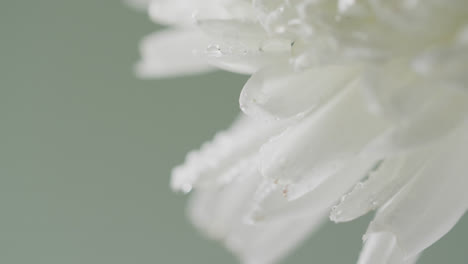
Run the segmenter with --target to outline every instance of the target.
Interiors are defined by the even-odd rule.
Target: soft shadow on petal
[[[285,187],[287,199],[294,200],[314,189],[329,177],[336,173],[355,158],[371,140],[375,138],[387,128],[388,123],[367,111],[360,88],[360,82],[356,80],[319,110],[306,117],[300,122],[266,144],[261,148],[261,171],[263,175]]]
[[[244,87],[240,96],[240,105],[243,112],[256,119],[268,121],[293,117],[300,117],[324,104],[334,95],[348,85],[350,81],[356,77],[358,69],[350,67],[339,67],[335,66],[319,68],[296,72],[286,65],[276,65],[264,68],[254,74],[247,82]]]
[[[465,213],[468,207],[468,193],[466,189],[468,182],[465,172],[468,171],[468,124],[464,123],[462,127],[458,128],[451,136],[433,147],[435,149],[434,153],[421,171],[384,207],[378,212],[374,220],[369,227],[367,235],[379,232],[389,232],[394,235],[399,246],[406,256],[411,256],[417,254],[434,243],[447,233]]]

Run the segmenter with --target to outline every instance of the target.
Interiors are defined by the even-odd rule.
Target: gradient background
[[[82,0],[42,0],[38,1],[0,0],[0,263],[68,264],[81,263],[92,264],[201,263],[236,263],[235,259],[214,242],[204,240],[190,225],[183,214],[186,197],[170,192],[168,185],[171,168],[182,161],[186,152],[198,146],[232,121],[238,112],[237,98],[246,77],[225,73],[165,80],[144,81],[134,78],[132,66],[138,58],[137,43],[144,35],[158,29],[143,15],[116,1]],[[361,245],[361,238],[370,216],[350,224],[329,224],[282,263],[354,264]],[[465,217],[452,232],[427,251],[419,263],[428,264],[452,263],[463,264],[468,262],[468,217]]]

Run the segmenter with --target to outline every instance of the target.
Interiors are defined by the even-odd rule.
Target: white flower
[[[143,40],[142,59],[137,68],[139,74],[148,78],[210,71],[215,67],[234,72],[252,74],[239,97],[244,114],[227,130],[219,133],[199,150],[188,154],[185,164],[174,169],[171,183],[173,189],[187,192],[195,188],[189,207],[193,223],[211,237],[220,240],[245,263],[273,263],[282,257],[310,233],[317,229],[327,215],[335,222],[350,221],[373,210],[378,210],[364,237],[365,243],[358,264],[392,263],[414,263],[421,252],[448,232],[468,209],[468,2],[464,0],[154,0],[145,2],[153,21],[172,26]]]

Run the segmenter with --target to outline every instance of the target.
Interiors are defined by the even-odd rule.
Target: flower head
[[[198,150],[188,154],[184,164],[174,169],[171,184],[173,189],[188,192],[195,189],[189,205],[190,216],[194,224],[211,237],[220,240],[245,263],[273,263],[286,254],[307,235],[317,229],[327,216],[334,222],[351,221],[373,210],[378,210],[364,237],[365,243],[359,259],[359,264],[392,263],[414,263],[421,252],[440,238],[452,228],[468,208],[468,121],[468,3],[464,0],[363,0],[155,0],[142,2],[155,22],[172,26],[145,39],[142,45],[142,60],[137,67],[137,72],[144,77],[158,77],[209,71],[215,68],[252,75],[243,88],[239,103],[244,114],[228,129],[219,133]]]

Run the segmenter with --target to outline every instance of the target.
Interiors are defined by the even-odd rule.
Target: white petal
[[[194,186],[202,186],[222,184],[228,183],[233,177],[237,171],[249,165],[251,157],[255,155],[261,145],[274,135],[283,129],[283,124],[279,123],[269,124],[261,124],[243,115],[225,132],[219,132],[212,141],[204,144],[200,150],[189,153],[184,164],[175,168],[172,173],[171,185],[174,190],[189,190]]]
[[[345,90],[335,97],[326,105],[316,112],[304,119],[298,124],[288,130],[278,137],[274,138],[261,148],[261,174],[287,188],[287,199],[296,199],[319,185],[330,176],[337,172],[356,157],[368,143],[386,128],[387,123],[367,111],[362,94],[361,95],[359,82],[353,82]]]
[[[168,29],[166,30],[157,32],[145,38],[142,42],[140,47],[142,59],[136,66],[136,71],[139,76],[146,78],[156,78],[177,76],[183,74],[194,74],[214,70],[204,59],[193,55],[193,49],[207,47],[209,42],[207,38],[199,31],[188,29]]]
[[[187,25],[193,25],[196,21],[197,18],[202,18],[225,19],[229,17],[229,13],[226,9],[226,3],[230,2],[226,0],[152,0],[149,9],[149,14],[153,21],[164,24]]]
[[[287,55],[282,53],[276,54],[268,54],[262,51],[252,50],[245,50],[239,53],[238,52],[232,53],[223,53],[222,50],[231,48],[231,46],[226,46],[222,44],[212,44],[206,51],[206,60],[212,65],[218,68],[231,72],[248,75],[254,73],[268,65],[286,63]]]
[[[259,187],[254,197],[252,207],[249,218],[255,222],[266,222],[282,218],[293,215],[301,215],[314,212],[319,213],[325,210],[329,210],[333,204],[337,202],[340,197],[346,192],[350,190],[355,183],[361,179],[375,166],[380,157],[373,156],[365,157],[359,156],[339,172],[329,177],[319,186],[302,197],[298,199],[291,201],[284,199],[284,193],[278,185],[271,183]]]
[[[369,100],[370,108],[377,114],[395,123],[395,127],[373,143],[376,153],[379,149],[398,151],[416,147],[432,141],[452,131],[468,114],[468,94],[461,89],[455,89],[447,85],[424,77],[419,73],[415,72],[405,60],[395,60],[377,69],[368,70],[365,84],[365,90]]]
[[[316,109],[327,101],[336,93],[347,85],[356,75],[357,70],[355,68],[341,67],[329,67],[317,69],[313,69],[300,72],[295,72],[287,66],[271,66],[263,69],[253,75],[244,86],[240,98],[240,104],[243,112],[255,118],[262,120],[272,120],[304,115],[307,112]]]
[[[409,64],[406,60],[394,60],[379,67],[369,67],[366,72],[364,80],[364,88],[369,100],[370,109],[377,114],[381,115],[382,117],[397,121],[406,118],[410,115],[418,112],[424,105],[428,101],[436,95],[437,90],[429,89],[424,85],[422,76],[413,71]]]
[[[325,218],[326,210],[319,211],[306,211],[305,213],[259,224],[252,225],[245,223],[244,218],[246,210],[251,204],[253,192],[261,178],[254,166],[249,169],[245,170],[228,185],[217,188],[206,188],[196,191],[191,198],[188,209],[190,218],[195,225],[211,238],[215,239],[224,240],[226,247],[230,250],[245,263],[267,264],[272,263],[283,257],[308,235],[314,230],[318,228]]]
[[[450,137],[437,145],[436,153],[415,178],[383,208],[378,212],[374,220],[369,227],[368,234],[383,232],[389,232],[395,236],[399,246],[406,256],[415,255],[434,243],[449,231],[465,213],[468,207],[468,193],[465,188],[468,184],[468,178],[465,173],[468,169],[468,124],[460,128]]]
[[[412,256],[405,258],[405,260],[404,264],[416,264],[418,261],[421,255],[422,254],[418,254],[414,256]]]
[[[275,263],[286,255],[308,236],[313,232],[318,229],[325,218],[325,211],[320,212],[298,217],[292,217],[286,218],[276,221],[269,222],[256,225],[246,225],[244,224],[233,230],[226,240],[226,246],[233,252],[246,264],[270,264]]]
[[[268,39],[268,36],[261,26],[257,23],[250,21],[245,21],[221,19],[204,19],[197,21],[197,26],[202,30],[208,35],[213,38],[224,41],[229,42],[236,42],[246,46],[247,47],[257,47],[261,41]]]
[[[238,176],[228,185],[211,188],[205,188],[201,190],[197,190],[191,197],[189,205],[189,215],[193,223],[206,234],[212,238],[217,239],[224,239],[228,233],[242,222],[243,218],[254,193],[256,187],[261,178],[255,166],[251,166],[238,172]],[[256,161],[252,160],[252,165]]]
[[[386,264],[415,264],[420,255],[406,257],[403,251],[399,248],[397,239],[392,233],[382,232],[369,234],[365,239],[365,245],[360,255],[359,259],[358,264],[373,264],[377,263]]]
[[[303,25],[302,21],[298,18],[297,7],[303,4],[304,0],[291,0],[285,1],[281,0],[277,1],[267,0],[253,0],[252,2],[257,14],[257,18],[265,29],[272,35],[295,36],[304,36],[300,30]]]
[[[456,0],[452,1],[428,0],[424,1],[397,1],[371,0],[371,5],[376,14],[376,18],[389,25],[399,31],[408,35],[417,33],[418,35],[422,35],[429,39],[444,36],[446,32],[456,27],[460,20],[463,21],[466,16],[466,11],[468,7],[465,1]]]
[[[251,21],[223,20],[202,20],[197,23],[203,31],[212,38],[211,45],[204,50],[200,50],[198,54],[206,56],[209,62],[218,67],[230,71],[246,74],[250,74],[269,64],[276,63],[287,63],[287,60],[290,55],[291,45],[291,40],[285,39],[270,38],[260,25]]]
[[[229,1],[225,4],[226,8],[230,15],[230,19],[236,18],[234,19],[245,21],[254,21],[256,20],[258,15],[252,5],[251,0],[233,0]]]
[[[373,172],[372,172],[367,180],[356,185],[351,192],[343,196],[339,204],[333,207],[330,217],[333,222],[344,222],[353,220],[383,205],[399,191],[424,165],[427,160],[428,151],[425,149],[411,154],[410,158],[408,155],[401,155],[397,157],[388,158]]]
[[[217,199],[222,191],[217,188],[210,188],[212,189],[199,191],[195,190],[191,195],[187,209],[187,214],[193,225],[199,229],[205,234],[212,238],[217,238],[217,234],[209,229],[209,225],[213,218],[215,211],[211,209],[217,205]]]
[[[468,77],[466,73],[466,69],[468,58],[468,26],[465,26],[465,28],[459,32],[457,38],[452,46],[448,47],[446,45],[432,48],[418,55],[412,62],[412,68],[429,80],[432,85],[448,88],[459,89],[467,89]]]
[[[375,153],[392,151],[396,152],[415,148],[425,144],[433,142],[445,136],[458,127],[463,120],[468,116],[468,93],[454,89],[446,88],[447,92],[438,95],[434,98],[426,103],[420,110],[413,114],[409,114],[407,119],[397,122],[395,126],[373,142],[369,149]],[[431,89],[430,86],[425,88]]]

